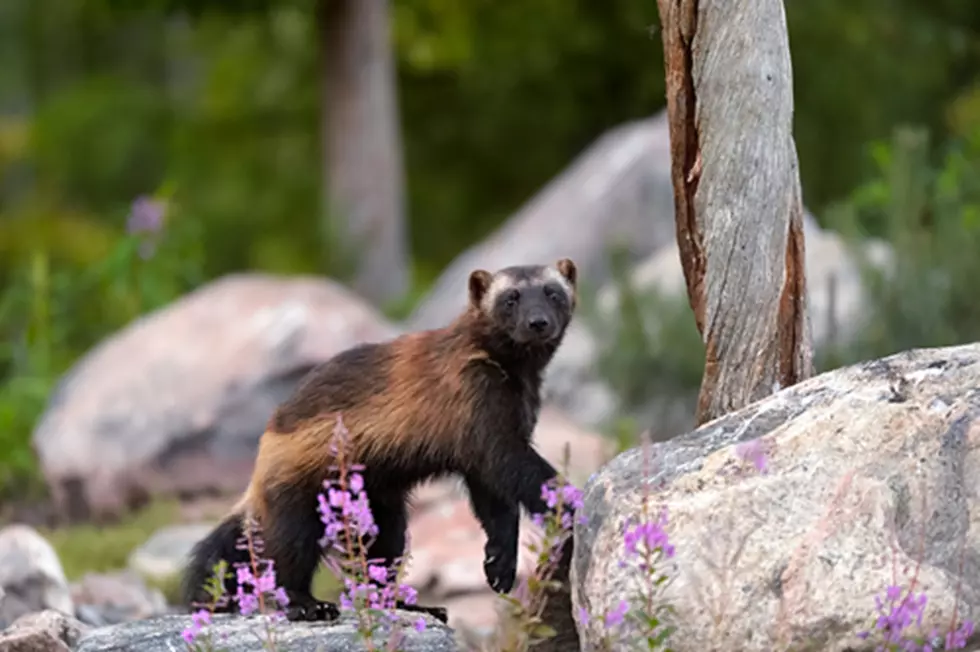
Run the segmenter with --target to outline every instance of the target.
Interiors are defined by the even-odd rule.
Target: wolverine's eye
[[[562,294],[557,288],[552,285],[547,285],[544,289],[545,296],[550,300],[557,303],[562,300]]]
[[[514,307],[518,302],[520,295],[519,291],[515,289],[512,289],[505,295],[504,300],[505,305],[509,308]]]

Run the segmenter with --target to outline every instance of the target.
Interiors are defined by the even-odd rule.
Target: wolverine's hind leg
[[[323,524],[318,516],[316,491],[307,491],[299,487],[279,485],[265,491],[266,510],[262,531],[264,550],[263,556],[274,560],[277,585],[285,590],[289,603],[286,612],[287,619],[293,621],[303,620],[312,621],[335,620],[339,615],[337,604],[318,600],[311,593],[312,580],[320,560],[321,550],[319,542],[323,535]]]
[[[406,492],[369,490],[369,501],[374,520],[378,528],[378,534],[366,553],[369,560],[382,560],[386,568],[390,570],[395,562],[404,556],[405,550],[407,523]],[[429,607],[406,603],[402,600],[398,600],[397,607],[407,611],[426,613],[438,619],[444,623],[448,623],[448,611],[442,607]],[[372,583],[380,584],[372,578]]]

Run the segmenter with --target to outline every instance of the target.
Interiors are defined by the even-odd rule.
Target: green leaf
[[[546,639],[551,638],[557,635],[557,631],[551,626],[545,623],[539,623],[532,628],[530,632],[535,638],[542,639]]]

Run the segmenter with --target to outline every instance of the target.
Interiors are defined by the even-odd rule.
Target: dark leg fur
[[[542,497],[542,486],[557,476],[556,470],[530,446],[526,446],[523,451],[519,449],[501,456],[495,457],[482,476],[484,482],[501,495],[512,495],[532,514],[546,514],[551,511]],[[571,536],[562,545],[551,580],[559,582],[558,590],[548,590],[549,595],[541,615],[543,622],[555,628],[559,632],[557,636],[543,643],[543,650],[571,650],[579,648],[579,641],[572,614],[572,605],[569,578],[574,542]],[[572,506],[564,505],[563,510],[573,512]],[[504,493],[509,487],[511,493]]]
[[[511,496],[532,514],[543,514],[548,511],[547,505],[541,495],[541,486],[558,475],[556,469],[529,445],[520,449],[490,456],[487,464],[479,471],[481,481],[491,490],[499,496]]]
[[[368,549],[366,557],[370,560],[381,560],[389,570],[405,553],[407,522],[406,495],[403,491],[387,493],[370,489],[368,498],[373,517],[378,528],[379,533]],[[418,605],[409,605],[398,599],[397,608],[409,611],[427,613],[438,619],[444,623],[448,623],[448,611],[441,607],[429,607]],[[371,581],[380,586],[380,582]]]
[[[471,474],[466,479],[473,511],[479,520],[486,535],[484,570],[488,585],[497,593],[508,593],[513,587],[516,578],[518,559],[520,511],[517,502],[510,502],[499,496],[477,477]]]
[[[494,591],[509,592],[516,578],[519,541],[519,504],[532,514],[544,514],[550,511],[542,495],[542,486],[557,476],[556,470],[530,446],[530,444],[515,450],[505,451],[497,450],[486,456],[484,465],[470,472],[467,477],[473,508],[487,535],[484,569],[488,584]],[[514,497],[508,502],[507,496]]]
[[[216,612],[234,612],[238,605],[229,597],[235,594],[237,587],[235,580],[233,563],[248,561],[248,553],[236,547],[243,534],[241,514],[230,514],[215,529],[195,545],[190,555],[190,559],[182,578],[181,594],[184,605],[191,610],[209,605],[214,599],[205,592],[205,586],[214,574],[214,568],[223,558],[228,564],[227,571],[233,575],[224,579],[225,596],[228,598],[214,608]]]
[[[320,561],[321,549],[319,545],[324,529],[317,510],[316,491],[308,491],[302,487],[278,486],[266,491],[267,515],[261,534],[264,551],[261,556],[274,560],[277,584],[285,590],[290,602],[286,610],[286,618],[292,621],[303,620],[310,621],[335,620],[340,614],[336,604],[315,599],[310,590],[313,577]]]

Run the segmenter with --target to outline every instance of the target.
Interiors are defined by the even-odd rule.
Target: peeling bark
[[[408,264],[404,174],[393,56],[389,29],[387,0],[319,0],[317,4],[321,63],[323,73],[322,120],[325,180],[331,235],[339,239],[333,249],[352,265],[352,286],[360,295],[377,304],[402,296],[408,287]]]
[[[807,310],[804,259],[803,212],[796,150],[792,135],[792,73],[783,0],[724,2],[717,0],[658,0],[663,36],[677,238],[691,306],[707,352],[696,418],[699,425],[812,376],[812,351]]]
[[[702,166],[698,145],[695,115],[695,99],[691,69],[692,64],[690,43],[697,27],[697,0],[657,0],[662,23],[666,74],[667,108],[672,166],[671,175],[674,191],[676,235],[683,265],[689,298],[699,331],[703,333],[705,260],[701,235],[695,219],[694,202]]]

